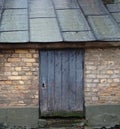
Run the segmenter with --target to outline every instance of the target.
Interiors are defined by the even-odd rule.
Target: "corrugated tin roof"
[[[52,42],[69,42],[94,41],[120,41],[120,0],[115,0],[115,3],[108,4],[105,6],[102,1],[103,0],[0,0],[0,42],[3,43],[15,43],[20,42],[18,43],[35,42],[45,43]]]

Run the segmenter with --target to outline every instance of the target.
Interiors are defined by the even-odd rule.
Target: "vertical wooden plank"
[[[47,110],[48,104],[47,106],[48,101],[47,91],[48,89],[47,90],[48,84],[48,80],[47,82],[48,78],[48,68],[47,70],[48,66],[47,68],[48,60],[48,58],[47,51],[41,51],[40,54],[40,105],[41,113],[48,111]],[[43,85],[44,82],[44,87]]]
[[[60,111],[61,109],[61,51],[55,51],[55,104],[54,107],[55,105],[54,109],[55,107],[55,111]]]
[[[68,111],[83,111],[83,51],[81,50],[64,50],[60,51],[56,50],[58,51],[44,51],[40,52],[40,58],[41,56],[40,63],[40,85],[41,83],[40,92],[40,103],[41,113],[52,113],[53,111],[57,112],[64,111],[70,112]],[[43,86],[42,84],[44,83],[45,85]]]
[[[54,109],[54,85],[55,87],[54,80],[54,51],[48,51],[48,111],[53,111]]]
[[[82,51],[79,50],[77,51],[76,52],[76,74],[77,74],[76,78],[77,76],[76,81],[76,110],[81,111],[83,111],[83,91],[84,93],[83,88],[83,51],[81,50]]]
[[[76,59],[75,61],[76,57],[76,55],[75,51],[71,50],[73,51],[69,51],[69,108],[71,111],[75,111],[75,107],[76,107],[75,103],[76,97],[76,69],[75,71],[76,68],[76,64],[75,66],[76,62],[75,64]]]
[[[69,69],[68,71],[69,63],[68,52],[64,51],[62,53],[62,97],[61,95],[62,99],[62,110],[64,111],[68,111],[68,92],[69,78],[68,79],[69,73]]]

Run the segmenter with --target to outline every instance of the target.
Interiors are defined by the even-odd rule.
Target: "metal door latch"
[[[42,83],[42,88],[46,88],[46,84],[44,83]]]

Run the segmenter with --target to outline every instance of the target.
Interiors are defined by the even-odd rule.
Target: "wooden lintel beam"
[[[107,48],[116,47],[120,47],[120,42],[87,42],[73,43],[69,42],[71,43],[0,43],[0,49],[70,49],[74,48],[72,49],[81,48]]]

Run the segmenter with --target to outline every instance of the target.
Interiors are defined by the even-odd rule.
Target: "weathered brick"
[[[100,82],[102,83],[106,83],[107,81],[107,79],[101,79]]]
[[[21,71],[22,68],[20,67],[15,67],[16,72],[17,71]]]
[[[4,75],[7,77],[11,75],[13,73],[9,72],[5,72]]]
[[[26,74],[24,75],[30,76],[34,73],[30,72],[26,72]]]
[[[29,63],[30,62],[32,63],[35,62],[37,61],[33,58],[30,59],[26,58],[25,58],[21,61],[25,62]]]
[[[92,97],[92,101],[98,101],[99,100],[98,97]]]
[[[86,69],[89,70],[96,70],[96,66],[90,65],[92,66],[86,66]]]
[[[5,67],[8,67],[6,66],[11,67],[11,63],[5,63]]]
[[[98,83],[100,82],[100,79],[94,79],[93,82]]]
[[[19,58],[8,58],[8,62],[20,62],[22,60]]]
[[[107,70],[107,74],[113,74],[113,71],[111,70]]]
[[[32,69],[29,67],[22,67],[22,70],[25,71],[30,71]]]
[[[32,50],[26,49],[28,50],[20,50],[16,49],[18,50],[8,50],[0,51],[0,60],[1,58],[0,65],[0,80],[3,80],[1,81],[0,82],[0,96],[4,96],[4,100],[2,100],[2,104],[0,101],[0,106],[3,107],[27,106],[31,105],[35,106],[38,105],[38,74],[38,66],[39,68],[38,60],[39,56],[38,51],[34,50],[30,49]],[[35,81],[33,84],[33,80]],[[32,71],[33,68],[33,73]]]
[[[33,58],[39,58],[39,55],[37,54],[33,54]]]
[[[26,56],[25,54],[26,58],[32,58],[33,55],[31,54],[26,54]]]
[[[119,78],[115,78],[114,80],[113,78],[113,82],[117,82],[116,83],[120,82],[120,79]]]
[[[86,49],[85,58],[85,79],[85,101],[86,105],[89,105],[104,104],[102,103],[107,104],[113,103],[114,104],[119,104],[120,102],[120,90],[119,86],[120,80],[120,62],[119,58],[120,54],[120,49],[116,49],[116,48],[114,49]],[[98,97],[99,95],[99,99]]]
[[[5,81],[5,84],[10,85],[13,83],[10,81]]]
[[[14,75],[18,75],[18,72],[13,72],[10,74]]]
[[[107,81],[109,84],[113,82],[113,79],[108,79]]]
[[[13,80],[21,80],[21,76],[9,76],[8,79]]]
[[[96,75],[94,74],[88,74],[85,76],[89,79],[95,79],[96,77]]]
[[[29,50],[23,50],[19,49],[14,51],[16,52],[14,53],[23,54],[28,54],[29,52]]]
[[[32,66],[34,64],[32,63],[26,63],[26,68],[28,66]]]

